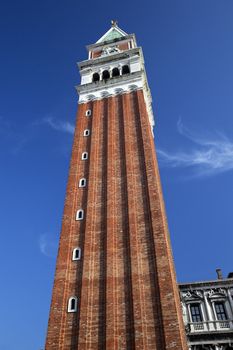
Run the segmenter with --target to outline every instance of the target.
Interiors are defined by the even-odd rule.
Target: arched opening
[[[87,116],[91,116],[91,112],[92,113],[90,109],[86,110],[85,116],[86,115]]]
[[[85,187],[86,185],[86,178],[81,178],[79,181],[79,187]]]
[[[84,216],[84,211],[81,209],[77,211],[76,216],[76,221],[83,220]]]
[[[100,80],[100,77],[98,73],[94,73],[93,76],[93,82],[96,82]]]
[[[102,75],[102,79],[105,80],[109,79],[110,77],[109,71],[105,70],[106,71],[103,71]]]
[[[78,247],[74,249],[73,252],[72,260],[80,260],[81,258],[81,248]]]
[[[122,68],[122,74],[124,75],[125,74],[129,74],[130,72],[129,66],[128,65],[124,65]]]
[[[112,73],[112,77],[115,77],[120,75],[119,69],[116,67],[117,68],[113,68]]]
[[[88,158],[88,153],[87,152],[83,152],[82,155],[82,160],[87,160]]]
[[[85,129],[84,132],[83,136],[84,135],[85,136],[89,136],[90,134],[90,130],[89,129]]]
[[[68,312],[76,312],[77,310],[77,297],[70,297],[68,303]]]

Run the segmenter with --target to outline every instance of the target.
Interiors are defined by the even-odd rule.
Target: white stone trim
[[[83,188],[86,187],[86,178],[81,178],[79,181],[79,188]],[[82,184],[83,183],[85,184]]]
[[[76,296],[71,296],[68,301],[68,313],[77,312],[77,304],[78,300]],[[75,306],[76,307],[72,308],[72,303],[73,299],[75,302]]]
[[[76,261],[81,259],[81,248],[79,247],[77,247],[73,249],[72,258],[73,261]],[[76,257],[76,252],[78,252],[78,257]]]
[[[91,109],[87,109],[89,110],[86,110],[85,114],[88,118],[89,117],[93,114],[92,113]]]
[[[88,158],[88,151],[87,153],[86,151],[82,153],[81,159],[83,160],[87,160]]]
[[[77,209],[76,216],[76,221],[80,221],[84,219],[84,210],[83,209],[79,209],[78,211]]]
[[[152,134],[153,132],[153,128],[155,124],[153,112],[152,107],[152,103],[150,91],[147,87],[147,85],[140,79],[141,80],[137,80],[131,84],[128,83],[122,84],[117,87],[116,86],[116,85],[107,87],[97,90],[89,92],[81,92],[79,95],[79,99],[78,103],[80,104],[89,102],[90,101],[98,100],[102,99],[106,97],[115,96],[119,94],[123,94],[138,90],[143,90],[144,98],[145,98],[146,106],[150,123],[152,130]]]
[[[83,133],[83,136],[86,137],[90,136],[90,129],[85,129]]]

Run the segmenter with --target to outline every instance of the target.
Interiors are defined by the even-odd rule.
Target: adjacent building
[[[229,273],[227,278],[223,279],[221,270],[217,270],[218,275],[218,279],[213,281],[205,281],[179,284],[183,315],[186,332],[190,350],[233,350],[233,273]]]

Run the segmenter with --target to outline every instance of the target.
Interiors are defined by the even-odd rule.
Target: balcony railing
[[[233,320],[229,320],[221,321],[217,320],[219,321],[215,321],[197,322],[198,323],[192,322],[188,323],[186,329],[188,333],[194,333],[209,332],[213,331],[214,332],[218,331],[231,330],[233,331]]]

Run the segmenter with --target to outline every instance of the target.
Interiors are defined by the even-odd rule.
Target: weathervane
[[[118,21],[116,20],[111,20],[111,24],[113,28],[114,27],[118,25]]]

